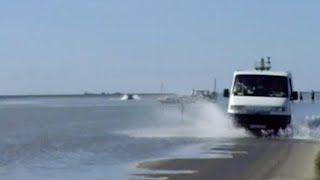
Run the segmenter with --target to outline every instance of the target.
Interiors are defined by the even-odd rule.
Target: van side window
[[[292,84],[292,81],[290,77],[289,79],[289,83],[290,93],[291,95],[293,90]]]

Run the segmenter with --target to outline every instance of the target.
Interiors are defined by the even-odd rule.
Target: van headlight
[[[281,106],[279,107],[273,107],[271,108],[271,112],[285,112],[286,108]]]
[[[244,109],[245,107],[246,106],[236,105],[232,105],[231,104],[230,109],[236,111],[240,111]]]

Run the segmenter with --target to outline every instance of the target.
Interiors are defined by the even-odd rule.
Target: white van
[[[246,128],[253,131],[260,131],[263,129],[268,130],[270,129],[278,131],[280,128],[285,129],[291,122],[291,109],[292,101],[297,99],[297,92],[293,91],[292,77],[290,72],[283,72],[269,71],[271,67],[266,68],[263,58],[261,61],[261,67],[256,67],[256,70],[244,71],[238,71],[234,72],[231,90],[225,89],[224,92],[224,96],[229,97],[228,112],[233,118],[235,124]],[[270,66],[270,61],[268,61],[268,62]]]

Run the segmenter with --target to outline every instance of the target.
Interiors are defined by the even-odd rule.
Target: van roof
[[[291,76],[291,73],[290,72],[282,71],[267,71],[251,70],[243,70],[239,71],[235,71],[234,74],[235,75],[264,75],[279,76]]]

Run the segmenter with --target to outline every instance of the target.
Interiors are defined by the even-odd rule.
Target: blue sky
[[[172,0],[109,0],[46,0],[5,0],[0,2],[0,60],[1,64],[0,79],[0,94],[76,93],[91,92],[112,92],[116,91],[129,92],[159,92],[162,81],[167,92],[191,92],[191,88],[202,89],[213,88],[213,79],[217,78],[218,90],[229,87],[233,71],[237,69],[249,69],[253,67],[254,62],[262,57],[271,56],[274,70],[289,70],[293,73],[295,88],[301,90],[320,89],[318,78],[320,73],[320,22],[320,1],[277,0],[263,1],[252,1]]]

